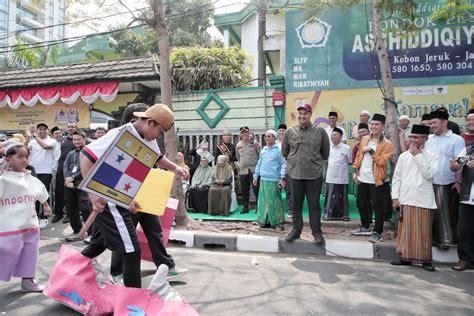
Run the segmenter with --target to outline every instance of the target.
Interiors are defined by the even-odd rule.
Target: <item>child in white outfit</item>
[[[39,233],[38,220],[35,209],[35,202],[39,201],[43,205],[45,216],[49,215],[51,210],[47,202],[48,193],[41,181],[31,175],[30,171],[26,170],[28,163],[29,151],[22,143],[10,143],[5,150],[5,160],[8,166],[5,170],[0,170],[0,226],[0,270],[0,281],[9,281],[12,276],[22,277],[21,291],[28,292],[42,292],[45,286],[35,278],[39,248]]]

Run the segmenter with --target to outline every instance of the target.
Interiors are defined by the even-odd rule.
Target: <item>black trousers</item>
[[[70,225],[72,229],[74,234],[78,234],[82,227],[82,222],[80,216],[81,214],[85,222],[90,215],[92,208],[86,192],[76,189],[72,189],[66,188],[65,193],[65,201],[67,213],[70,219]],[[90,228],[87,234],[91,235],[92,229]]]
[[[375,224],[374,231],[380,234],[383,232],[383,225],[385,216],[387,212],[388,200],[390,197],[390,188],[388,182],[380,186],[375,186],[375,184],[362,183],[357,186],[357,194],[356,201],[361,220],[361,226],[368,229],[370,226],[372,214],[370,210],[370,204],[375,212]]]
[[[58,166],[58,169],[56,174],[55,185],[55,192],[54,197],[55,199],[54,214],[62,216],[63,215],[63,211],[65,204],[65,194],[64,175],[62,170],[62,166]]]
[[[41,181],[46,188],[47,191],[49,192],[52,179],[52,174],[37,174],[37,178]],[[36,201],[35,206],[36,212],[39,219],[44,219],[45,217],[41,207],[41,203],[37,202]],[[49,197],[47,201],[49,205]]]
[[[458,218],[457,235],[457,240],[458,244],[457,249],[458,255],[461,260],[469,262],[472,265],[474,265],[474,205],[460,203]]]
[[[322,178],[307,180],[299,180],[288,177],[290,180],[290,189],[292,194],[293,214],[292,220],[293,226],[292,230],[301,233],[303,226],[302,210],[305,197],[307,198],[309,210],[309,216],[310,226],[313,234],[318,233],[322,233],[321,228],[321,213],[320,198],[322,183]]]
[[[90,244],[82,251],[83,255],[90,258],[95,258],[107,249],[120,252],[123,258],[123,276],[124,286],[131,287],[141,288],[141,273],[140,269],[141,261],[141,252],[134,224],[130,212],[126,209],[119,207],[112,203],[109,203],[101,214],[100,212],[94,222],[94,231],[92,235]]]
[[[239,175],[240,179],[242,194],[242,199],[245,206],[248,206],[250,193],[250,187],[252,186],[253,191],[256,198],[256,201],[258,201],[258,197],[259,183],[257,183],[257,186],[253,186],[253,173],[249,171],[249,173],[245,175]]]
[[[168,254],[164,245],[163,242],[162,228],[158,216],[146,213],[140,213],[132,214],[131,213],[135,228],[139,222],[148,241],[153,260],[157,268],[160,264],[164,264],[171,268],[175,266],[172,256]],[[112,255],[110,273],[114,276],[122,274],[123,270],[123,259],[124,261],[123,253],[113,251]]]
[[[286,201],[288,214],[292,214],[293,206],[293,200],[291,190],[290,182],[291,180],[289,176],[287,174],[285,177],[286,186],[285,184]]]

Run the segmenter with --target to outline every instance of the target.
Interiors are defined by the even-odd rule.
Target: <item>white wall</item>
[[[257,14],[254,14],[246,20],[241,26],[241,48],[252,57],[252,63],[253,67],[252,72],[252,79],[258,78],[258,53],[257,49],[258,33],[258,23]],[[258,84],[257,80],[252,81],[252,86],[257,86]]]

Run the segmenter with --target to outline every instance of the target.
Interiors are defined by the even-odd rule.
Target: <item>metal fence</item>
[[[214,150],[221,139],[224,129],[213,129],[191,130],[187,130],[179,129],[177,132],[179,151],[183,152],[186,155],[187,150],[194,149],[201,141],[206,140],[209,144],[210,152],[214,154]],[[255,139],[263,146],[265,145],[264,140],[265,129],[253,129],[251,130],[255,135]],[[349,183],[348,190],[349,194],[355,195],[356,191],[356,186],[352,179],[352,168],[350,165],[349,170]],[[239,130],[234,128],[235,129],[228,129],[232,135],[232,143],[237,144],[240,134]],[[324,185],[325,181],[323,181],[323,193],[324,191]]]

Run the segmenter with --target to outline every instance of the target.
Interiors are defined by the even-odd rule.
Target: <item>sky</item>
[[[69,29],[68,37],[81,36],[98,32],[106,31],[109,26],[121,23],[127,23],[132,20],[132,15],[129,13],[104,18],[101,20],[92,20],[86,23],[82,23],[78,26],[71,26]],[[92,5],[83,6],[79,5],[74,5],[69,12],[83,12],[83,16],[88,17],[100,17],[127,11],[120,3],[119,0],[104,0],[102,6]],[[239,11],[250,0],[215,0],[215,14],[222,14]],[[131,11],[146,7],[147,1],[145,0],[121,0]],[[208,28],[208,31],[212,37],[222,38],[222,34],[214,27]],[[80,19],[84,19],[82,16]]]

